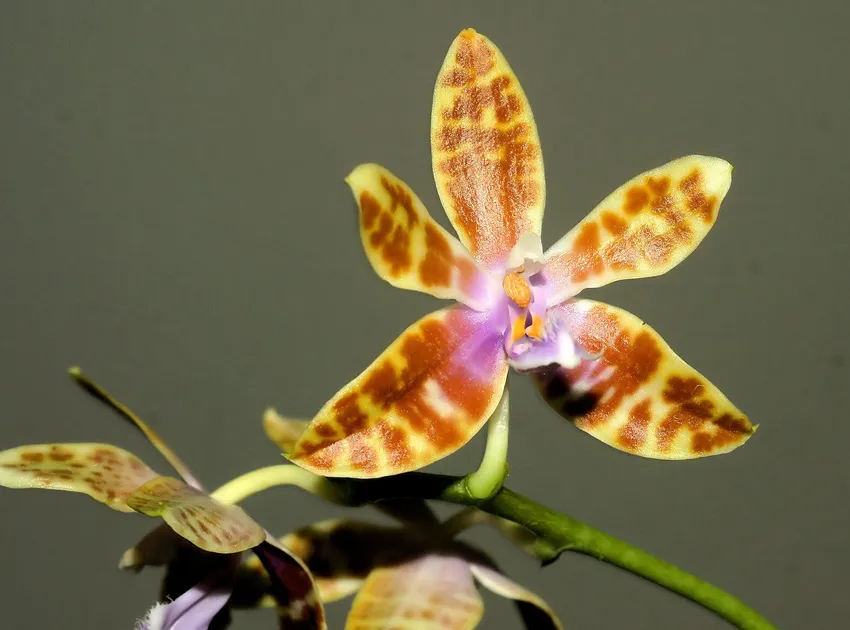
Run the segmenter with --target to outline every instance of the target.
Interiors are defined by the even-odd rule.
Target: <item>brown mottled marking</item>
[[[430,224],[424,226],[427,252],[419,268],[419,278],[425,286],[446,286],[451,283],[453,267],[457,264],[447,239],[439,230]]]
[[[622,236],[626,231],[629,224],[616,213],[611,211],[604,211],[601,216],[601,222],[603,227],[614,236]]]
[[[492,70],[495,64],[495,52],[489,47],[484,39],[476,36],[475,32],[469,31],[464,31],[460,36],[455,56],[456,64],[468,72],[470,77],[487,74]]]
[[[409,443],[408,435],[398,427],[389,424],[384,422],[378,425],[377,430],[382,436],[387,448],[388,457],[391,465],[398,465],[410,460],[413,456]]]
[[[346,180],[356,197],[360,208],[360,234],[366,254],[372,266],[381,277],[398,287],[428,293],[440,298],[454,299],[478,309],[483,308],[486,295],[487,278],[477,266],[470,253],[435,222],[410,188],[401,180],[384,168],[375,164],[361,164],[350,173]]]
[[[448,57],[438,79],[432,119],[432,153],[438,188],[450,218],[465,245],[486,265],[502,262],[522,232],[539,230],[543,197],[541,152],[530,109],[520,86],[507,64],[490,42],[472,30],[461,34],[456,41],[454,58]]]
[[[710,223],[713,219],[714,209],[717,204],[717,200],[715,196],[708,197],[702,189],[702,175],[697,168],[679,182],[679,188],[686,196],[688,208],[701,216],[706,223]]]
[[[581,228],[572,248],[564,262],[564,266],[570,269],[573,282],[581,282],[592,274],[600,273],[605,268],[599,252],[600,236],[599,224],[593,221],[588,221]]]
[[[23,452],[20,456],[21,460],[27,462],[34,462],[36,463],[44,461],[44,454],[40,452]]]
[[[583,316],[577,315],[573,305],[569,304],[563,307],[568,319],[583,321],[582,326],[574,331],[576,343],[591,354],[600,355],[601,360],[580,366],[573,370],[563,370],[563,376],[549,375],[555,382],[548,385],[550,393],[556,393],[553,387],[559,384],[567,398],[562,402],[564,415],[573,417],[577,425],[586,429],[609,422],[618,411],[624,399],[633,394],[653,377],[659,368],[662,356],[661,348],[649,332],[640,332],[633,337],[627,329],[622,329],[616,315],[603,305],[597,305]],[[581,409],[578,402],[569,396],[569,389],[566,382],[588,380],[597,384],[585,396],[594,403],[588,409]],[[601,382],[597,382],[600,375],[612,367],[611,376]]]
[[[416,458],[422,457],[425,444],[435,453],[451,451],[467,441],[485,418],[494,400],[493,385],[488,370],[504,375],[504,363],[488,367],[487,363],[470,364],[455,353],[469,338],[476,321],[485,316],[465,309],[446,310],[442,317],[427,316],[408,330],[356,380],[351,391],[344,390],[321,412],[296,446],[292,459],[326,473],[331,467],[343,465],[366,476],[385,470],[408,470],[416,467]],[[482,351],[490,362],[502,357],[501,340],[494,337],[493,347]],[[333,439],[317,440],[317,428],[323,425],[337,428]],[[478,374],[469,368],[481,370]],[[328,452],[333,447],[333,456]]]
[[[737,440],[743,435],[750,434],[752,430],[749,422],[743,418],[737,418],[728,413],[723,413],[714,418],[716,403],[705,397],[709,392],[708,385],[696,377],[684,377],[673,375],[668,378],[666,387],[662,394],[664,400],[674,406],[658,426],[656,439],[659,447],[662,451],[670,448],[680,430],[689,430],[695,432],[692,439],[695,452],[705,453]],[[715,433],[707,433],[699,430],[708,426],[707,422],[718,428]]]
[[[383,255],[384,259],[390,266],[390,274],[394,276],[398,276],[410,269],[412,262],[410,251],[410,234],[400,225],[396,225],[391,238],[385,244],[383,250]]]
[[[378,248],[384,243],[391,232],[393,228],[393,222],[391,217],[384,213],[379,214],[379,224],[376,230],[371,233],[370,240],[372,246]]]
[[[599,360],[585,360],[578,368],[557,370],[538,377],[538,384],[548,401],[579,427],[607,443],[622,450],[650,457],[679,459],[715,453],[743,443],[754,432],[750,422],[728,402],[717,389],[675,355],[656,333],[631,314],[611,306],[584,300],[577,300],[557,308],[564,321],[569,323],[575,341],[589,353],[601,355]],[[690,450],[677,437],[684,431],[691,441]]]
[[[627,423],[621,428],[618,437],[618,441],[624,450],[636,450],[644,444],[647,438],[648,428],[651,418],[651,400],[647,398],[642,401],[633,407],[630,411]]]
[[[697,246],[713,223],[723,196],[728,189],[728,163],[718,159],[701,156],[687,156],[636,177],[599,204],[587,218],[548,251],[545,271],[553,301],[567,299],[584,288],[599,287],[618,280],[659,275],[672,268]],[[585,227],[589,223],[599,223],[602,229],[594,251],[588,252]],[[601,263],[590,269],[581,263],[592,256]]]
[[[407,230],[412,229],[419,221],[418,217],[414,208],[411,194],[406,190],[404,185],[400,184],[394,184],[385,177],[382,177],[380,182],[391,198],[391,206],[389,210],[389,214],[395,214],[396,209],[400,207],[404,210],[407,220]]]
[[[373,473],[377,471],[379,467],[379,459],[377,451],[367,443],[363,436],[359,434],[354,434],[348,438],[348,443],[350,451],[350,462],[352,467],[357,470],[367,473]]]
[[[649,202],[650,197],[649,194],[645,188],[640,186],[633,186],[626,191],[626,200],[623,207],[624,212],[628,214],[636,214],[640,212],[646,207]]]
[[[741,438],[741,432],[735,431],[730,431],[725,429],[712,433],[701,431],[695,432],[691,440],[691,446],[693,451],[698,454],[707,454],[739,441]]]
[[[363,191],[360,196],[359,203],[361,211],[361,220],[363,227],[370,231],[381,212],[379,202],[367,191]]]
[[[315,428],[316,434],[320,437],[327,438],[331,438],[335,436],[337,432],[333,426],[329,425],[317,425]]]
[[[55,445],[51,447],[48,457],[53,461],[58,462],[65,462],[70,460],[74,458],[74,452],[67,449],[65,449],[58,445]]]
[[[360,408],[358,403],[359,395],[354,392],[338,400],[334,407],[334,414],[335,420],[339,423],[343,430],[349,433],[357,432],[363,427],[368,419],[366,415]]]

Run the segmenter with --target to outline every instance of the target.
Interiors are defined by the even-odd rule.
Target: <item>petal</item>
[[[0,452],[0,485],[10,488],[35,488],[61,490],[84,493],[118,511],[127,512],[134,511],[126,503],[126,499],[138,488],[158,475],[132,454],[113,445],[94,443],[71,443],[67,444],[48,444],[23,446]]]
[[[361,164],[346,178],[359,206],[361,240],[369,261],[378,275],[396,287],[427,293],[439,298],[455,299],[479,310],[484,310],[490,302],[491,289],[489,276],[479,268],[473,257],[459,242],[433,219],[417,196],[403,181],[381,166],[374,164]]]
[[[206,630],[212,621],[225,606],[230,598],[231,590],[229,579],[208,580],[192,588],[168,604],[157,604],[148,614],[145,619],[136,626],[137,630]]]
[[[271,536],[267,534],[266,540],[253,550],[270,577],[270,589],[278,604],[278,614],[281,628],[289,630],[325,630],[326,624],[324,609],[311,573],[300,559]]]
[[[275,410],[270,408],[265,413],[263,417],[263,426],[267,437],[279,447],[283,453],[290,453],[293,449],[299,438],[309,426],[310,421],[282,417]]]
[[[415,628],[419,630],[439,630],[447,628],[454,630],[474,629],[483,616],[483,602],[474,584],[468,563],[461,558],[429,555],[395,566],[380,567],[371,572],[355,600],[347,619],[346,630],[362,630],[392,628]]]
[[[495,569],[484,565],[472,563],[469,567],[476,580],[489,590],[503,597],[515,600],[520,603],[525,603],[537,610],[529,610],[527,606],[520,606],[523,617],[529,620],[535,620],[528,627],[536,629],[554,628],[558,630],[562,630],[562,625],[555,614],[544,600],[508,578]]]
[[[339,392],[321,409],[297,444],[290,459],[302,467],[322,475],[367,478],[392,475],[420,468],[454,452],[473,437],[493,412],[503,391],[507,370],[502,343],[502,333],[485,314],[463,307],[451,307],[427,315],[409,328],[367,369]]]
[[[448,52],[436,82],[431,119],[431,142],[433,171],[440,198],[463,243],[487,269],[504,265],[511,250],[524,232],[540,234],[545,200],[544,170],[540,145],[531,109],[519,82],[498,48],[490,40],[468,28],[456,38]]]
[[[179,480],[168,477],[159,477],[148,482],[131,495],[126,502],[132,509],[150,516],[161,516],[174,531],[201,549],[215,553],[235,553],[255,547],[265,539],[265,531],[238,506],[226,505]]]
[[[744,443],[755,430],[748,419],[711,383],[677,356],[656,332],[629,312],[592,300],[575,300],[556,308],[570,324],[577,343],[592,355],[602,355],[597,359],[584,359],[577,368],[556,370],[536,376],[538,386],[549,404],[580,428],[613,447],[641,456],[662,459],[686,459],[729,452]]]
[[[187,541],[181,537],[166,523],[162,523],[150,531],[135,545],[124,552],[119,561],[118,568],[139,573],[145,566],[165,566],[170,564],[177,556],[182,547],[186,545]]]
[[[586,288],[600,287],[618,280],[656,276],[667,272],[687,257],[699,244],[714,224],[722,201],[731,185],[731,164],[718,158],[695,155],[678,159],[642,174],[622,186],[604,200],[581,222],[547,251],[544,273],[550,286],[549,305],[557,304]]]
[[[89,394],[111,408],[137,428],[163,456],[181,476],[187,483],[201,490],[202,486],[188,467],[154,430],[125,405],[113,397],[101,387],[82,373],[81,369],[77,366],[70,368],[69,373],[73,380]]]
[[[391,557],[395,559],[412,547],[409,538],[404,534],[405,530],[352,521],[334,519],[317,523],[300,529],[281,538],[280,543],[301,559],[312,574],[322,602],[329,603],[344,598],[358,591],[369,572],[384,558]],[[236,590],[239,602],[257,602],[261,605],[269,605],[268,598],[258,598],[257,591],[261,593],[268,591],[268,576],[258,560],[252,559],[245,562],[240,569]]]

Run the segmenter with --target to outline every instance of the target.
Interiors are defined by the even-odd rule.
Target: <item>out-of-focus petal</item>
[[[182,460],[167,444],[160,435],[139,417],[128,407],[112,396],[104,389],[92,380],[83,374],[79,367],[73,367],[68,371],[71,378],[86,392],[111,408],[137,428],[163,456],[189,485],[199,489],[203,489],[199,481],[188,467]]]
[[[267,437],[279,447],[283,453],[290,453],[294,448],[298,440],[310,424],[310,420],[293,419],[280,416],[275,410],[270,408],[265,413],[263,417],[263,426]]]
[[[354,601],[345,626],[346,630],[382,630],[386,628],[415,628],[419,630],[471,630],[477,626],[483,615],[483,602],[474,584],[468,563],[463,559],[451,556],[426,555],[411,561],[394,566],[382,566],[372,571]]]
[[[206,580],[187,591],[173,601],[166,604],[157,604],[148,614],[145,619],[137,623],[136,630],[206,630],[214,618],[226,605],[231,593],[229,576],[224,576],[214,580]]]
[[[525,603],[537,610],[530,610],[525,606],[520,605],[520,609],[530,628],[537,630],[544,630],[548,628],[562,630],[562,625],[555,614],[543,599],[511,580],[495,569],[481,564],[472,563],[468,566],[476,580],[489,590],[503,597],[515,600],[519,603]]]
[[[112,445],[96,443],[54,444],[27,445],[0,452],[0,485],[10,488],[35,488],[71,491],[86,494],[116,510],[124,512],[134,511],[125,501],[138,487],[159,476],[133,454]]]
[[[433,219],[417,196],[403,181],[381,166],[374,164],[361,164],[346,179],[359,205],[361,238],[367,257],[378,275],[396,287],[424,292],[439,298],[454,299],[482,311],[489,305],[490,281],[488,275],[479,268],[475,260],[465,248]]]
[[[312,574],[321,600],[325,603],[330,603],[346,597],[356,592],[377,562],[389,552],[397,551],[399,541],[405,542],[400,528],[390,528],[359,522],[333,519],[316,523],[288,534],[280,539],[281,544],[301,559]],[[266,606],[275,605],[269,595],[269,578],[258,558],[250,558],[243,563],[236,581],[235,598],[239,606]]]
[[[471,28],[460,33],[449,49],[435,86],[431,122],[432,166],[440,198],[462,242],[486,268],[505,266],[510,251],[524,232],[540,234],[545,200],[545,187],[542,153],[531,109],[519,82],[502,54],[492,42]]]
[[[325,612],[314,579],[305,565],[296,555],[267,533],[266,540],[253,550],[270,577],[270,590],[277,602],[278,616],[281,628],[287,630],[326,630]]]
[[[731,185],[731,165],[720,158],[692,155],[675,160],[638,176],[619,188],[605,199],[581,222],[547,251],[544,271],[549,287],[549,305],[555,305],[587,288],[599,287],[618,280],[656,276],[665,273],[677,265],[697,247],[714,224],[722,201]]]
[[[150,531],[135,545],[124,552],[119,561],[118,568],[138,573],[146,566],[165,566],[173,561],[183,545],[189,545],[188,541],[181,537],[166,523],[162,523]]]
[[[577,368],[556,370],[536,376],[538,386],[549,404],[578,427],[609,445],[632,454],[659,459],[687,459],[729,452],[744,443],[755,430],[747,418],[709,381],[679,358],[655,331],[631,313],[609,305],[589,300],[576,300],[565,303],[556,309],[569,323],[577,343],[592,355],[600,355],[599,359],[584,359]]]
[[[463,307],[452,307],[429,314],[407,329],[371,366],[334,396],[319,412],[298,442],[290,459],[302,467],[322,475],[361,478],[380,477],[417,469],[453,453],[473,437],[494,411],[504,387],[507,371],[500,329],[495,329],[489,315]]]
[[[137,511],[150,516],[161,516],[174,531],[199,548],[210,552],[226,554],[240,552],[256,546],[265,539],[265,531],[239,507],[220,503],[206,494],[175,478],[159,477],[148,482],[133,493],[126,501],[128,506]]]

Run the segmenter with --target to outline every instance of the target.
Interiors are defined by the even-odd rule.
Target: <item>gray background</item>
[[[269,403],[290,414],[309,416],[415,319],[438,306],[433,298],[394,289],[374,276],[358,243],[354,204],[342,179],[358,162],[379,161],[405,179],[445,226],[430,172],[428,127],[434,78],[450,42],[463,27],[472,26],[499,44],[525,87],[538,122],[549,182],[543,245],[550,245],[614,188],[644,170],[689,153],[718,154],[736,165],[733,185],[714,231],[689,259],[663,278],[616,284],[592,294],[641,315],[762,427],[753,440],[731,455],[684,463],[653,462],[623,455],[568,426],[541,402],[527,377],[512,376],[511,487],[643,547],[735,593],[783,628],[835,628],[847,617],[848,514],[846,448],[850,436],[845,407],[848,376],[847,285],[848,8],[846,2],[714,2],[261,3],[3,3],[0,15],[0,419],[0,446],[56,441],[104,441],[130,448],[160,470],[168,470],[146,441],[72,386],[63,370],[78,363],[157,427],[211,487],[253,467],[281,461],[260,431],[260,414]],[[1,600],[4,628],[129,628],[155,596],[160,574],[154,569],[134,578],[114,568],[121,552],[154,524],[140,516],[120,515],[76,494],[2,491],[0,495],[3,559]],[[571,556],[544,570],[484,530],[467,535],[493,552],[513,576],[551,601],[567,628],[723,628],[727,625],[695,605],[592,559]],[[277,489],[246,501],[252,516],[280,532],[342,512],[294,489]],[[488,596],[484,628],[518,628],[518,617],[510,605]],[[476,466],[481,438],[434,468],[460,474]],[[270,612],[238,613],[235,628],[273,627]],[[339,627],[349,604],[330,606],[332,627]]]

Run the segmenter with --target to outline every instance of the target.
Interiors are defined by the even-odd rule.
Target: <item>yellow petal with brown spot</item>
[[[439,298],[454,299],[481,311],[489,305],[490,280],[465,248],[433,219],[417,196],[403,181],[381,166],[374,164],[361,164],[346,179],[359,205],[361,240],[369,261],[378,275],[396,287],[427,293]]]
[[[430,313],[407,329],[362,373],[342,389],[320,410],[296,445],[290,460],[320,475],[365,478],[387,476],[420,468],[454,452],[474,436],[492,414],[502,394],[507,374],[502,332],[492,325],[489,314],[458,306]]]
[[[0,485],[10,488],[34,488],[60,490],[83,493],[116,510],[124,512],[134,511],[126,503],[126,499],[138,488],[158,475],[133,454],[112,445],[96,443],[67,443],[63,444],[46,444],[22,446],[0,452]]]
[[[275,410],[270,408],[265,413],[263,417],[263,427],[267,437],[279,447],[283,453],[290,453],[293,449],[298,440],[310,424],[309,420],[286,418],[279,415]]]
[[[168,477],[158,477],[145,484],[127,499],[127,505],[137,511],[150,516],[161,516],[174,531],[201,549],[216,553],[235,553],[255,547],[265,539],[265,531],[239,507],[218,502],[205,493],[192,487],[177,479]]]
[[[542,153],[532,110],[517,78],[498,48],[487,38],[471,29],[466,29],[453,41],[438,76],[434,92],[431,121],[431,143],[433,172],[440,197],[448,215],[462,242],[483,266],[489,269],[504,265],[511,250],[522,234],[530,231],[540,235],[545,201],[545,186]]]
[[[639,175],[619,188],[600,203],[588,216],[546,252],[544,273],[550,288],[549,306],[556,304],[586,288],[600,287],[619,280],[657,276],[666,273],[687,257],[702,241],[714,224],[721,204],[731,185],[731,164],[719,158],[694,155],[678,159]]]
[[[555,308],[556,314],[569,328],[577,344],[596,358],[585,359],[574,369],[560,369],[536,376],[538,387],[549,404],[583,431],[620,450],[644,457],[677,460],[727,453],[746,442],[755,430],[749,419],[703,376],[679,358],[657,333],[633,314],[610,305],[589,300],[574,300]]]
[[[382,630],[386,628],[397,628],[401,630],[471,630],[476,628],[482,617],[484,608],[482,599],[475,586],[467,561],[458,557],[434,555],[426,555],[405,563],[380,567],[372,571],[354,601],[346,623],[345,630]]]

